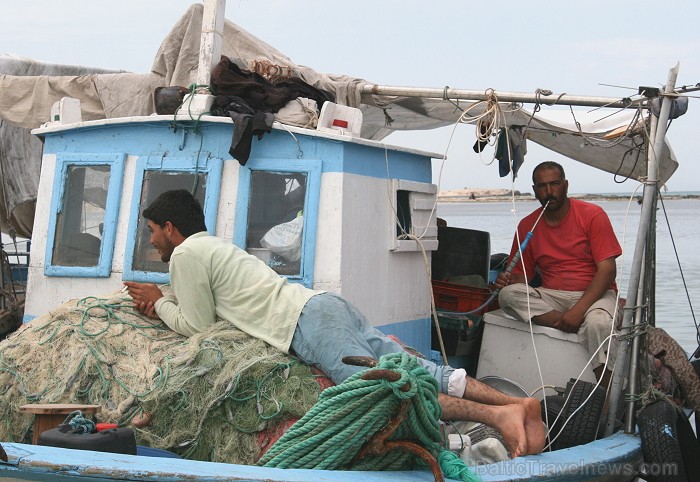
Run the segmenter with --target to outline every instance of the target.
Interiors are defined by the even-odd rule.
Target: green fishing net
[[[134,310],[128,296],[120,293],[105,297],[92,297],[71,301],[25,325],[0,344],[0,440],[30,443],[34,416],[19,412],[19,406],[32,403],[65,403],[98,404],[103,408],[95,417],[98,422],[111,422],[134,429],[138,444],[170,450],[190,459],[254,465],[263,452],[283,431],[312,407],[321,391],[318,378],[305,364],[234,328],[232,324],[221,320],[204,332],[188,338],[176,334],[158,320],[149,319]],[[132,420],[145,414],[150,418],[150,423],[141,429],[131,425]]]

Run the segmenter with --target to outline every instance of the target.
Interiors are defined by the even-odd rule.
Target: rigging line
[[[198,180],[200,167],[199,162],[203,146],[203,132],[195,126],[193,132],[195,135],[199,135],[200,139],[199,148],[196,155],[195,162],[195,169],[193,173],[193,184],[191,189],[191,193],[194,198],[197,194],[198,186]]]
[[[440,179],[442,174],[442,167],[444,166],[444,162],[447,158],[447,153],[452,143],[453,138],[456,131],[457,125],[470,122],[464,121],[465,117],[468,116],[470,111],[475,108],[484,103],[484,101],[479,101],[470,105],[468,108],[464,109],[461,115],[453,125],[453,127],[441,160],[443,161],[440,172]],[[469,120],[472,121],[476,120],[477,122],[484,117],[490,113],[488,109],[482,113],[472,117],[470,116]],[[489,163],[484,163],[482,159],[482,164],[489,165],[493,162],[494,158]],[[477,130],[477,138],[478,136],[478,128]],[[438,183],[438,187],[441,185]]]
[[[617,169],[613,175],[613,181],[618,184],[621,184],[630,179],[632,174],[636,168],[639,162],[642,151],[641,147],[645,144],[640,142],[640,144],[636,144],[625,152],[622,157],[619,165]],[[624,162],[627,155],[635,151],[636,151],[637,155],[634,161],[632,168],[628,172],[630,173],[623,176],[623,180],[618,180],[617,177],[624,166]]]
[[[607,342],[607,351],[604,365],[606,370],[610,361],[610,351],[613,336],[619,336],[614,334],[616,321],[619,315],[620,303],[620,291],[617,289],[615,308],[612,317],[612,322],[610,326],[610,334],[601,343],[580,372],[576,380],[580,380],[588,366],[593,364],[593,360],[597,354]],[[545,449],[549,448],[563,432],[564,428],[578,411],[586,404],[601,383],[602,377],[596,383],[592,391],[583,403],[564,422],[558,433],[551,439],[548,432],[547,436],[550,440]],[[627,214],[625,217],[625,228],[623,232],[623,239],[622,246],[624,246],[624,241],[627,231],[627,221],[629,218],[629,211],[636,192],[641,185],[635,189],[630,198],[627,207]],[[544,397],[546,423],[548,427],[556,424],[562,414],[560,412],[550,426],[547,413],[547,399]],[[532,317],[529,313],[530,309],[529,289],[527,292],[528,312],[528,316],[530,319],[530,331],[534,348],[534,336],[532,333]],[[622,252],[621,263],[624,267],[624,257],[625,251]],[[525,271],[524,261],[520,260],[523,265],[523,270]],[[620,280],[624,276],[620,272]],[[544,394],[544,381],[542,384]],[[607,390],[611,389],[609,384]],[[615,367],[611,368],[614,372]],[[565,402],[568,402],[568,397]]]
[[[551,446],[563,433],[566,426],[580,410],[582,410],[595,393],[597,389],[601,384],[602,378],[595,383],[593,388],[584,400],[564,421],[556,434],[545,447],[543,451]],[[597,354],[605,343],[611,344],[611,336],[608,336],[598,347],[593,355],[589,359],[582,370],[579,374],[574,385],[579,382],[586,368],[590,365]],[[562,405],[566,406],[572,394],[573,389],[571,390]],[[561,417],[561,413],[560,411],[551,426],[553,427]],[[609,351],[606,357],[606,364],[609,357]],[[550,433],[548,430],[547,438],[549,438]]]
[[[617,336],[623,340],[626,335],[621,336],[614,333],[616,321],[619,315],[619,309],[620,291],[617,289],[615,309],[613,314],[610,333],[591,356],[576,379],[578,382],[583,375],[586,368],[591,365],[598,352],[607,342],[607,347],[606,360],[604,364],[606,370],[610,361],[610,350],[613,337]],[[597,382],[589,395],[586,399],[566,420],[555,438],[549,442],[548,447],[561,435],[565,426],[571,419],[589,400],[597,388],[601,384],[602,378],[596,381]],[[624,248],[627,231],[627,222],[629,218],[629,212],[636,193],[642,185],[640,184],[631,195],[628,202],[623,233],[622,245]],[[621,263],[624,268],[624,256],[626,252],[623,247],[621,258]],[[561,413],[556,418],[552,426],[559,420]],[[622,271],[619,275],[620,281],[623,277]],[[625,309],[632,309],[632,307],[625,307]],[[609,392],[610,386],[609,383],[607,389]],[[612,371],[616,368],[613,366]],[[568,401],[568,397],[565,402]]]
[[[459,103],[459,99],[457,99],[457,103],[455,103],[452,99],[448,97],[447,92],[450,86],[446,85],[443,90],[443,100],[445,100],[451,103],[456,109],[457,110],[464,112],[466,110],[460,106]]]
[[[613,336],[620,336],[614,334],[616,321],[619,315],[619,309],[620,291],[617,289],[615,309],[612,318],[610,334],[601,343],[593,355],[589,359],[575,380],[579,381],[583,375],[587,367],[592,364],[593,360],[606,342],[607,346],[606,360],[604,364],[606,370],[610,361],[610,351]],[[550,447],[563,431],[565,426],[578,411],[581,408],[585,405],[601,383],[602,379],[599,379],[594,388],[586,399],[576,411],[570,415],[564,423],[559,432],[549,443],[545,448]],[[631,195],[628,202],[623,233],[623,238],[621,244],[624,248],[627,231],[627,222],[629,218],[629,212],[636,193],[640,188],[641,183]],[[626,251],[623,249],[620,261],[624,268],[624,258]],[[560,413],[555,419],[551,426],[554,426],[560,417]],[[621,271],[619,275],[620,280],[624,277]],[[529,309],[529,295],[528,297],[528,311]],[[615,367],[611,368],[614,372]],[[625,309],[631,309],[630,306]],[[546,404],[545,406],[545,415],[546,413]],[[547,426],[550,426],[548,422],[547,420]],[[609,391],[610,384],[607,388]],[[565,403],[569,400],[567,398]]]
[[[577,134],[585,140],[588,144],[605,149],[609,149],[615,147],[623,142],[626,138],[625,134],[627,134],[634,125],[633,121],[636,121],[636,116],[632,118],[632,121],[628,125],[628,127],[622,135],[616,140],[611,141],[604,139],[600,139],[593,135],[586,135],[582,130],[581,123],[577,119],[572,106],[569,106],[572,117],[578,130]]]
[[[600,122],[606,119],[625,111],[627,109],[623,108],[614,111],[609,114],[599,118],[593,121],[595,123]],[[593,109],[587,112],[589,113],[593,112],[597,109]]]
[[[642,108],[640,106],[635,112],[635,114],[629,122],[624,132],[614,140],[605,139],[604,137],[599,137],[593,134],[587,135],[582,131],[581,125],[576,116],[572,106],[569,106],[570,111],[576,125],[579,130],[578,133],[582,138],[592,145],[606,149],[611,148],[623,143],[629,133],[633,130],[641,115]],[[621,112],[622,111],[616,111],[614,113],[596,120],[593,122],[598,122],[606,118]]]
[[[642,124],[644,127],[642,130],[644,139],[640,144],[636,144],[634,135],[631,138],[634,145],[630,150],[626,151],[622,158],[619,166],[614,175],[613,182],[620,184],[624,182],[628,179],[630,179],[631,174],[636,168],[641,156],[643,146],[650,143],[650,134],[647,129],[647,124],[644,120]],[[629,175],[627,175],[620,181],[617,180],[617,176],[624,164],[624,160],[628,153],[636,149],[637,151],[637,155]],[[643,115],[641,108],[637,108],[637,113],[633,119],[633,123],[637,123],[639,118]]]
[[[673,247],[673,251],[676,258],[687,299],[690,307],[691,314],[696,330],[696,340],[698,341],[698,345],[700,348],[700,328],[698,325],[692,305],[692,302],[690,297],[688,288],[678,254],[678,251],[675,242],[670,223],[662,196],[660,191],[657,187],[657,192],[661,201],[662,208],[669,232],[671,242]],[[689,357],[692,358],[694,354]]]
[[[463,114],[460,117],[458,121],[464,123],[464,119],[467,114],[473,109],[482,105],[482,104],[486,104],[486,107],[483,112],[472,117],[468,120],[475,120],[477,121],[484,117],[488,115],[491,109],[490,105],[488,101],[483,101],[483,100],[474,103],[464,110]]]
[[[502,113],[498,99],[493,89],[488,89],[485,93],[490,98],[486,101],[487,105],[486,111],[475,122],[476,130],[477,142],[486,145],[495,146],[497,143],[498,136],[494,135],[498,130],[500,116],[505,124],[505,117]],[[490,161],[484,162],[482,155],[483,148],[477,152],[483,165],[491,165],[495,159],[495,149],[493,156]]]
[[[541,386],[544,394],[545,383],[538,351],[535,340],[533,326],[530,299],[530,292],[525,261],[522,257],[522,253],[526,247],[533,234],[535,228],[544,214],[549,202],[547,201],[537,219],[528,233],[525,240],[518,246],[518,250],[515,254],[510,266],[506,267],[506,271],[511,271],[517,262],[515,259],[519,254],[519,260],[521,265],[528,289],[526,289],[526,296],[528,316],[528,322],[531,340]],[[544,396],[544,404],[545,422],[549,428],[547,402]],[[516,226],[516,237],[520,244],[519,231]],[[512,196],[514,201],[514,180],[512,180]]]
[[[523,131],[523,137],[525,136],[529,128],[532,121],[537,113],[541,110],[540,95],[540,89],[537,89],[535,93],[536,93],[536,102],[534,105],[532,113]]]
[[[632,103],[632,98],[639,95],[641,100],[641,94],[636,94],[631,96],[622,98],[616,101],[612,102],[599,106],[598,106],[586,112],[590,113],[608,107],[613,103],[623,102],[627,102],[629,107]],[[625,110],[625,108],[620,108],[610,116]]]
[[[508,152],[511,186],[511,201],[514,224],[515,224],[515,238],[518,244],[518,249],[510,263],[506,268],[506,272],[510,273],[518,262],[518,256],[523,270],[523,274],[527,283],[527,271],[524,260],[522,258],[522,253],[533,234],[535,228],[546,210],[549,200],[542,208],[542,210],[537,219],[528,233],[525,240],[521,243],[516,217],[515,200],[515,188],[514,179],[512,173],[512,161],[510,161],[510,146],[508,141]],[[526,289],[526,298],[529,326],[532,346],[541,386],[544,394],[544,389],[545,385],[539,355],[535,341],[530,304],[530,294],[529,289]],[[549,427],[547,403],[546,396],[543,398],[546,427]],[[505,129],[506,135],[506,140],[509,141],[508,133],[509,129],[506,123]],[[492,297],[498,296],[498,292],[493,292]]]
[[[676,93],[680,93],[696,91],[700,90],[700,83],[696,83],[695,85],[684,85],[677,87],[676,87],[675,91]]]
[[[302,151],[300,142],[294,134],[285,124],[281,123],[279,123],[280,126],[286,130],[289,135],[293,138],[296,143],[297,147],[297,159],[299,159],[303,158],[303,149]]]
[[[550,90],[537,88],[535,92],[537,101],[537,104],[541,104],[541,100],[542,96],[550,96],[553,92]],[[557,105],[560,100],[563,96],[567,95],[566,92],[562,92],[552,103],[547,103],[547,105],[552,106]]]
[[[573,108],[569,105],[569,110],[571,111],[571,115],[578,130],[578,135],[583,138],[585,142],[593,146],[603,149],[610,149],[623,143],[627,139],[631,139],[634,144],[634,136],[628,136],[627,134],[631,131],[632,127],[636,125],[638,121],[638,115],[636,114],[635,115],[627,126],[624,133],[616,140],[612,141],[604,140],[599,140],[594,136],[586,136],[581,128],[581,124],[576,117]],[[622,168],[626,154],[622,156],[622,160],[619,169]],[[628,152],[629,152],[639,147],[644,144],[639,144],[641,145],[632,147]],[[638,151],[637,160],[632,168],[636,167],[640,151]]]
[[[456,129],[458,125],[464,123],[463,120],[465,116],[469,114],[470,110],[483,103],[483,101],[479,101],[471,105],[466,109],[464,109],[462,113],[455,123],[453,124],[453,128],[443,155],[442,160],[444,166],[444,162],[447,158],[447,153],[451,145]],[[487,114],[485,112],[470,119],[476,119],[477,121],[481,118]],[[442,166],[441,168],[440,174],[442,174]],[[438,189],[440,186],[438,183]]]
[[[623,86],[612,84],[602,83],[598,83],[597,85],[609,87],[619,88],[623,89],[632,90],[638,90],[638,87],[633,87]]]

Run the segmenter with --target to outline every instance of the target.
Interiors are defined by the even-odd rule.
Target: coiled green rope
[[[362,373],[355,374],[339,385],[326,389],[320,394],[319,401],[274,444],[257,464],[269,467],[344,470],[404,470],[414,468],[416,459],[414,454],[399,450],[355,460],[362,447],[396,415],[403,400],[410,400],[406,417],[389,440],[409,440],[421,445],[436,457],[445,476],[469,482],[477,480],[464,463],[457,455],[444,449],[438,422],[442,411],[437,398],[438,382],[417,361],[415,357],[404,352],[383,356],[375,369],[385,369],[397,372],[401,377],[396,383],[385,380],[362,380]],[[401,391],[408,383],[408,391]]]

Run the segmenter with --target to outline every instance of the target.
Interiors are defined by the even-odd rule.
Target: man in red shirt
[[[609,343],[609,338],[613,331],[613,318],[617,308],[616,259],[622,252],[607,215],[599,206],[579,200],[568,198],[568,185],[562,165],[548,161],[540,164],[533,171],[533,189],[544,210],[542,217],[534,230],[534,234],[521,254],[522,258],[510,274],[501,273],[495,283],[496,288],[502,288],[499,295],[499,304],[506,313],[522,321],[555,328],[570,333],[578,333],[581,342],[593,357],[593,371],[599,379],[606,373],[605,364],[610,350],[609,360],[614,360],[614,341]],[[511,253],[512,258],[541,213],[540,208],[519,222]],[[538,271],[542,277],[542,288],[533,288],[528,285]]]

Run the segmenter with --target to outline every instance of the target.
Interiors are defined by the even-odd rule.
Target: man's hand
[[[602,261],[597,264],[598,269],[593,279],[579,300],[567,311],[562,313],[556,325],[551,325],[565,332],[572,333],[576,333],[584,322],[585,316],[587,311],[595,302],[601,298],[610,287],[616,275],[616,263],[614,258],[609,258]]]
[[[513,274],[502,271],[498,273],[496,280],[493,284],[493,288],[497,289],[501,289],[506,286],[512,284],[521,283],[525,283],[525,278],[521,273]]]
[[[157,300],[163,297],[162,291],[155,284],[149,283],[125,282],[123,284],[127,287],[129,295],[132,297],[134,305],[141,313],[151,318],[160,319],[155,310],[155,304]]]
[[[499,290],[508,285],[510,281],[510,273],[506,273],[505,271],[500,271],[502,272],[499,272],[496,279],[492,285],[494,289],[498,289]]]
[[[543,326],[552,327],[567,333],[577,333],[584,320],[583,316],[578,314],[578,311],[573,308],[572,309],[562,313],[562,312],[555,310],[533,317],[532,322],[538,325]]]
[[[573,308],[563,313],[560,320],[556,327],[562,331],[569,333],[577,333],[584,321],[584,317],[579,315]]]

